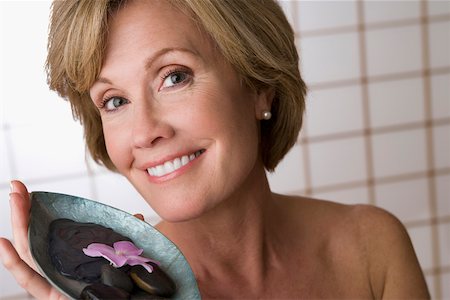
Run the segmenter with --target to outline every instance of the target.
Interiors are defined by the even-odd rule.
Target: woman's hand
[[[28,243],[28,232],[29,214],[31,206],[29,194],[24,184],[18,181],[13,181],[11,184],[10,203],[11,211],[11,219],[13,232],[14,246],[8,239],[0,238],[0,259],[3,264],[12,274],[21,286],[37,299],[48,299],[52,300],[59,299],[67,299],[54,288],[37,272],[37,268],[32,259]]]

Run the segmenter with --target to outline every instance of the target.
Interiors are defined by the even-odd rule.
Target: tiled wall
[[[312,196],[344,203],[367,203],[383,207],[397,216],[408,229],[434,299],[450,298],[450,1],[281,1],[282,5],[295,28],[302,61],[301,69],[309,88],[305,126],[297,144],[269,179],[274,191]],[[72,121],[68,105],[47,89],[43,70],[49,2],[35,2],[8,1],[0,4],[0,235],[11,237],[8,200],[9,180],[14,177],[24,180],[31,190],[48,190],[74,194],[101,201],[131,212],[143,212],[153,224],[158,219],[151,209],[144,205],[137,194],[121,177],[86,162],[80,126]],[[7,272],[0,266],[0,300],[22,292]]]

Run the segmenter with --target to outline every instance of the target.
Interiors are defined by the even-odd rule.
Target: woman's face
[[[171,221],[181,221],[197,217],[239,191],[246,182],[248,175],[257,168],[263,168],[258,152],[258,123],[267,101],[264,93],[255,93],[241,85],[240,79],[234,71],[215,50],[211,42],[186,16],[172,7],[165,1],[130,1],[111,19],[106,54],[99,78],[90,91],[91,97],[100,110],[108,154],[120,173],[127,177],[144,198],[162,218]]]

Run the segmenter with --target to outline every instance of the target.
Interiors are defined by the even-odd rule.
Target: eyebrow
[[[160,57],[172,52],[183,52],[188,53],[192,55],[199,56],[198,52],[195,51],[187,48],[179,47],[166,47],[168,48],[163,48],[157,51],[145,60],[145,69],[148,70],[156,60]],[[108,79],[104,77],[100,77],[93,83],[101,83],[112,84],[112,82]]]

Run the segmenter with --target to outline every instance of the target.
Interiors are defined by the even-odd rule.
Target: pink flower
[[[144,250],[136,247],[132,242],[126,241],[118,241],[113,244],[113,247],[100,243],[92,243],[87,246],[87,248],[83,248],[84,254],[91,257],[103,257],[109,261],[110,261],[111,265],[117,268],[121,267],[127,264],[131,266],[137,265],[141,265],[146,268],[149,273],[153,273],[153,267],[146,262],[151,262],[160,265],[160,263],[151,259],[144,257],[140,256]]]

